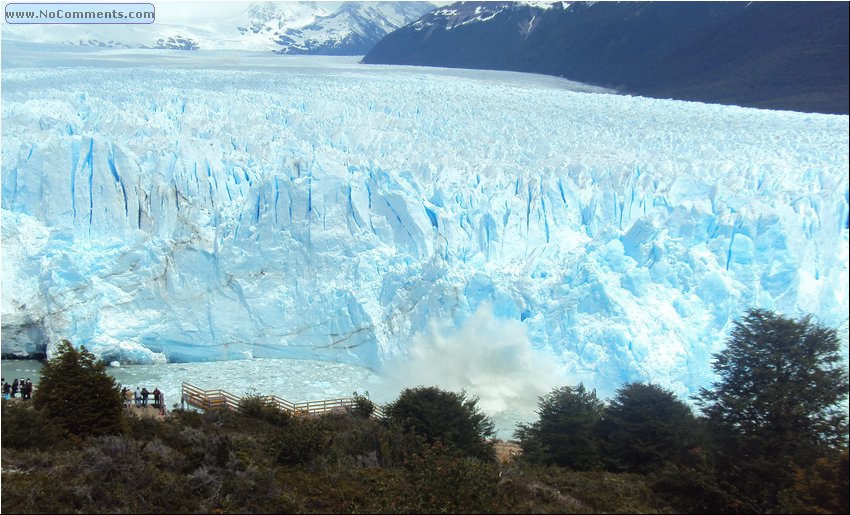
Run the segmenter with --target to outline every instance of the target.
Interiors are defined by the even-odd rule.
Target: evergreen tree
[[[432,444],[438,441],[455,448],[470,456],[486,459],[494,459],[493,445],[487,440],[495,434],[495,425],[491,418],[481,413],[477,405],[478,398],[467,398],[465,392],[458,393],[445,391],[436,387],[421,387],[406,389],[400,394],[399,398],[384,409],[384,415],[389,421],[407,429],[424,438],[427,442]]]
[[[847,444],[847,418],[840,405],[848,394],[848,375],[840,354],[837,332],[812,322],[808,316],[798,321],[764,310],[751,310],[735,325],[725,350],[715,356],[713,368],[719,377],[711,389],[701,389],[697,400],[708,420],[717,453],[717,467],[721,478],[749,510],[764,511],[777,508],[779,492],[792,486],[794,467],[809,467],[820,457],[832,455]]]
[[[71,434],[81,436],[119,433],[123,427],[123,400],[119,389],[114,379],[106,373],[106,364],[84,348],[76,350],[69,341],[63,340],[57,348],[57,354],[46,363],[41,372],[41,380],[33,396],[33,405]]]
[[[656,385],[637,383],[630,383],[619,389],[616,396],[604,410],[602,419],[598,425],[598,433],[603,460],[608,469],[615,471],[643,473],[658,469],[664,465],[684,462],[688,451],[696,447],[699,431],[698,423],[688,406],[676,398],[673,393]]]
[[[597,398],[595,390],[587,391],[582,383],[575,387],[561,387],[540,398],[538,415],[539,420],[531,424],[519,424],[515,434],[523,449],[524,457],[537,463],[552,464],[577,470],[587,470],[599,465],[598,443],[594,434],[594,428],[600,419],[603,407],[602,402]]]

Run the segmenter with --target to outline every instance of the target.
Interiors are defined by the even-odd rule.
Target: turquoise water
[[[30,379],[37,384],[40,379],[40,371],[43,365],[42,362],[33,360],[2,360],[0,363],[0,370],[2,370],[2,375],[3,379],[11,384],[15,378],[22,379]]]

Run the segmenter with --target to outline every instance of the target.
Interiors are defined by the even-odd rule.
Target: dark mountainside
[[[848,115],[848,2],[614,2],[558,4],[547,10],[516,3],[461,2],[436,10],[386,36],[363,58],[364,63],[417,65],[509,70],[548,74],[644,96],[777,109]]]

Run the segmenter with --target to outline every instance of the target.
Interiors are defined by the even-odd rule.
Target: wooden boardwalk
[[[333,413],[344,413],[356,407],[356,398],[342,398],[294,403],[276,396],[262,396],[262,400],[272,406],[295,417],[305,417],[316,416]],[[181,402],[185,405],[189,405],[202,410],[221,410],[238,411],[242,398],[220,389],[210,390],[204,390],[196,386],[183,382],[182,387]],[[374,410],[371,416],[383,419],[383,414],[379,406],[373,403]]]

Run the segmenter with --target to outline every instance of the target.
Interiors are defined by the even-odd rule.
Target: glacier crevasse
[[[848,117],[768,111],[590,93],[518,83],[350,66],[256,70],[146,69],[111,67],[3,70],[2,315],[4,356],[49,352],[61,337],[83,344],[106,360],[139,363],[273,357],[318,358],[378,367],[389,357],[403,354],[410,339],[435,319],[460,325],[486,303],[497,318],[520,320],[534,346],[555,356],[565,374],[603,388],[632,380],[650,380],[687,393],[710,379],[710,355],[720,348],[733,320],[753,305],[797,316],[809,312],[828,325],[846,327],[848,308]]]

